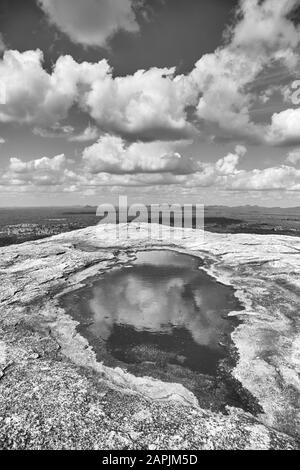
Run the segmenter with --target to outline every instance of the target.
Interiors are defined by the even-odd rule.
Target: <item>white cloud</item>
[[[246,171],[238,168],[239,160],[246,154],[246,148],[238,145],[233,152],[219,159],[214,163],[194,163],[174,151],[174,143],[161,142],[132,144],[128,146],[118,137],[105,136],[96,144],[87,148],[83,156],[83,165],[79,164],[72,169],[68,168],[70,163],[63,154],[51,158],[45,157],[25,162],[17,158],[12,158],[8,169],[0,178],[0,186],[24,188],[29,187],[38,192],[43,187],[55,188],[59,191],[68,192],[80,191],[89,194],[102,187],[156,187],[160,188],[171,185],[180,187],[182,191],[194,188],[208,188],[212,187],[216,190],[233,191],[300,191],[300,169],[287,165]]]
[[[38,50],[34,51],[28,51],[21,53],[17,51],[5,51],[3,59],[0,62],[0,73],[2,85],[5,87],[6,97],[6,103],[0,107],[0,121],[5,122],[35,123],[41,126],[46,125],[53,125],[62,119],[67,117],[69,110],[73,104],[77,94],[77,88],[73,78],[68,76],[68,71],[61,66],[62,60],[58,60],[52,75],[49,75],[42,67],[43,55],[41,51]]]
[[[10,158],[10,164],[9,169],[13,172],[21,174],[30,173],[37,171],[59,171],[65,167],[66,161],[64,154],[53,157],[54,158],[43,157],[39,159],[32,160],[25,162],[17,158]]]
[[[86,142],[95,140],[98,138],[99,134],[97,127],[89,125],[80,133],[79,134],[70,136],[69,139],[72,142]]]
[[[261,170],[257,169],[249,171],[241,171],[234,177],[229,179],[226,184],[226,187],[230,189],[247,190],[284,190],[295,191],[300,189],[300,171],[292,167],[283,165],[278,167],[272,167]]]
[[[255,169],[247,171],[237,168],[240,156],[236,154],[230,154],[219,160],[214,164],[206,164],[202,172],[197,172],[190,176],[186,176],[182,182],[183,186],[191,188],[196,187],[213,187],[217,190],[258,191],[272,191],[276,190],[289,191],[296,191],[300,190],[300,171],[288,165],[283,165],[276,167],[271,167],[263,169]]]
[[[204,55],[196,64],[191,76],[202,95],[197,106],[197,115],[202,120],[217,124],[221,129],[234,136],[244,136],[263,141],[265,134],[265,126],[256,124],[251,120],[250,111],[256,97],[249,89],[249,85],[267,68],[277,63],[285,67],[295,68],[299,60],[297,49],[300,42],[300,31],[287,16],[299,5],[299,0],[267,0],[263,2],[258,0],[241,0],[236,23],[230,30],[228,43],[223,47],[218,49],[213,53]]]
[[[268,142],[272,144],[276,144],[295,143],[300,142],[300,108],[296,108],[294,109],[288,109],[279,113],[273,114],[272,119],[271,125],[269,126],[268,133],[266,138]]]
[[[66,118],[72,106],[76,104],[94,118],[103,130],[157,138],[169,136],[172,138],[186,136],[193,127],[187,123],[186,106],[195,104],[197,94],[186,76],[174,76],[175,69],[160,69],[154,68],[147,71],[139,71],[131,76],[114,78],[106,59],[94,64],[86,62],[78,63],[70,56],[61,56],[54,66],[52,74],[48,74],[42,67],[43,55],[40,50],[21,53],[17,51],[6,51],[0,65],[1,78],[6,90],[6,104],[0,108],[0,121],[36,124],[39,128],[48,127],[57,130],[59,121]],[[91,135],[91,128],[84,137]]]
[[[290,163],[294,165],[297,165],[298,162],[300,162],[300,150],[299,148],[290,152],[289,153],[286,160],[287,163]]]
[[[232,42],[233,45],[257,51],[263,49],[268,50],[294,48],[298,45],[300,38],[299,29],[288,19],[288,15],[292,12],[295,7],[299,6],[299,0],[266,0],[262,2],[259,0],[241,0],[239,10],[239,14],[242,18],[234,27]]]
[[[1,182],[2,184],[19,185],[28,185],[43,186],[63,184],[68,174],[66,167],[67,161],[66,157],[62,154],[52,158],[44,157],[37,159],[28,161],[24,161],[18,158],[11,158],[8,170],[3,176]]]
[[[81,106],[89,110],[90,114],[104,130],[122,133],[143,135],[149,133],[157,138],[160,131],[182,134],[187,134],[191,127],[187,122],[186,106],[196,104],[197,93],[187,76],[174,76],[175,68],[165,69],[152,68],[147,71],[140,70],[133,75],[113,78],[109,73],[104,79],[100,77],[95,79],[91,84],[91,90],[85,94],[81,100]]]
[[[38,0],[38,3],[47,15],[50,21],[56,25],[60,30],[67,34],[72,41],[76,43],[80,43],[87,46],[105,46],[108,39],[112,36],[119,30],[124,30],[130,32],[137,32],[139,29],[132,6],[132,0]]]
[[[251,60],[242,50],[233,49],[229,48],[218,49],[215,53],[204,55],[196,64],[194,69],[191,74],[191,77],[202,96],[199,101],[196,110],[198,118],[207,121],[215,123],[222,129],[241,135],[251,135],[259,134],[259,131],[254,124],[250,122],[249,111],[252,96],[245,91],[245,87],[256,77],[263,67],[263,62],[258,56],[255,60]]]
[[[271,123],[254,123],[251,117],[251,106],[259,101],[259,95],[264,100],[268,97],[249,90],[249,85],[275,61],[284,63],[284,67],[295,65],[294,59],[299,59],[295,53],[300,37],[299,29],[286,17],[300,0],[266,0],[262,2],[255,0],[242,0],[239,19],[231,30],[227,44],[213,53],[204,55],[195,65],[194,69],[190,74],[177,76],[175,68],[152,68],[148,70],[139,70],[135,74],[116,78],[106,59],[96,63],[83,62],[78,64],[71,56],[61,56],[54,65],[52,72],[48,73],[43,67],[43,55],[41,51],[5,51],[3,60],[0,60],[0,74],[6,90],[6,104],[0,107],[0,122],[14,122],[30,124],[36,128],[35,132],[49,136],[63,135],[75,142],[89,141],[98,138],[96,127],[92,125],[81,134],[75,136],[72,130],[64,134],[64,126],[59,130],[60,122],[67,118],[73,105],[88,114],[96,123],[100,134],[104,132],[117,134],[125,138],[148,141],[184,139],[194,135],[196,126],[208,135],[212,133],[233,139],[238,136],[277,145],[290,141],[299,140],[299,110],[293,109],[274,114]],[[130,1],[96,2],[91,0],[83,3],[78,0],[41,0],[42,7],[55,17],[64,22],[71,8],[70,19],[75,18],[76,31],[82,34],[82,14],[85,22],[93,12],[95,22],[99,15],[98,8],[102,11],[104,23],[106,11],[110,19],[121,8],[120,13],[131,9]],[[72,21],[68,19],[68,27],[73,27]]]
[[[160,141],[148,143],[139,142],[128,145],[120,137],[108,135],[105,135],[98,140],[98,142],[85,149],[83,153],[83,160],[87,169],[93,173],[105,173],[118,174],[167,172],[177,174],[184,174],[193,172],[195,169],[195,164],[190,159],[182,157],[176,150],[176,144],[173,142],[160,142]]]
[[[0,144],[4,144],[6,142],[5,139],[0,136]]]
[[[200,187],[219,186],[223,186],[230,177],[239,173],[237,167],[241,158],[244,157],[247,151],[246,147],[240,145],[236,145],[234,153],[230,153],[219,159],[214,163],[199,163],[200,170],[196,171],[193,175],[185,177],[182,181],[183,184],[188,187]]]
[[[243,157],[246,153],[247,149],[243,146],[237,146],[235,150],[235,154],[231,153],[226,156],[223,158],[218,160],[216,164],[216,169],[221,173],[225,175],[232,174],[236,173],[236,167],[239,163],[240,157]]]

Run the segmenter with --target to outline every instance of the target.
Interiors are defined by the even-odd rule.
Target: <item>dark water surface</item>
[[[176,370],[182,375],[182,369],[215,376],[218,362],[227,355],[224,343],[228,342],[229,336],[234,327],[233,320],[225,318],[229,311],[241,309],[232,289],[217,282],[199,268],[200,262],[198,258],[170,251],[145,251],[136,253],[137,258],[127,266],[110,271],[87,286],[64,296],[62,300],[64,308],[80,323],[79,330],[89,341],[100,360],[109,365],[139,366],[131,371],[153,375],[151,369],[155,368],[155,375],[167,374],[176,375]]]

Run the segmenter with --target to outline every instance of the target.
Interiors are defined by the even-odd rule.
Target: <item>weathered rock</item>
[[[56,236],[48,239],[0,249],[0,332],[0,448],[49,448],[53,449],[70,448],[138,448],[193,449],[298,448],[300,424],[300,378],[300,321],[298,313],[300,280],[300,239],[282,236],[230,235],[206,233],[204,242],[197,231],[185,230],[183,239],[170,243],[166,236],[169,232],[163,228],[161,240],[148,239],[148,224],[138,225],[120,226],[121,240],[112,241],[114,226],[98,226]],[[76,323],[59,307],[57,297],[65,290],[78,288],[87,278],[117,265],[126,264],[132,256],[132,251],[147,247],[168,247],[200,256],[205,261],[204,268],[219,280],[235,287],[236,294],[245,306],[245,311],[232,313],[238,315],[242,322],[232,335],[239,357],[233,375],[258,401],[264,412],[255,417],[235,408],[228,409],[228,415],[200,409],[195,396],[181,385],[161,382],[148,377],[138,378],[120,369],[111,369],[97,362],[95,354],[85,339],[76,332]]]

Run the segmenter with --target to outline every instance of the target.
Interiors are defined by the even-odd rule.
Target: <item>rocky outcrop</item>
[[[132,224],[129,231],[127,225],[120,226],[120,239],[113,240],[114,226],[102,225],[59,235],[48,239],[0,249],[0,448],[79,448],[130,448],[193,449],[298,448],[300,424],[299,404],[300,390],[300,322],[298,313],[300,280],[300,238],[280,236],[236,235],[206,233],[204,240],[199,232],[186,229],[182,237],[168,240],[169,231],[163,227],[160,238],[149,238],[148,224]],[[111,369],[98,362],[94,352],[86,340],[77,333],[75,321],[64,312],[58,301],[60,295],[70,289],[77,289],[90,277],[122,264],[126,264],[136,250],[150,247],[175,249],[201,257],[204,261],[204,268],[221,282],[232,285],[245,308],[242,312],[230,312],[242,320],[232,336],[238,355],[237,364],[232,374],[257,400],[263,412],[256,417],[234,408],[228,408],[227,414],[200,409],[195,396],[181,385],[165,383],[148,377],[138,378],[121,369]]]

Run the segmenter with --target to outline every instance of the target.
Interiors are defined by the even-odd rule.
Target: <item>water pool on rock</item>
[[[214,409],[223,409],[227,404],[248,409],[248,398],[243,395],[234,380],[229,380],[228,367],[233,360],[230,354],[230,334],[237,325],[237,320],[227,318],[228,312],[242,309],[232,288],[218,282],[202,270],[199,258],[171,251],[153,250],[136,252],[135,260],[124,266],[108,271],[100,277],[92,279],[89,285],[62,296],[62,304],[66,311],[79,322],[78,331],[87,338],[97,355],[98,360],[109,366],[119,366],[138,376],[150,376],[164,381],[181,383],[195,394],[202,406]]]

